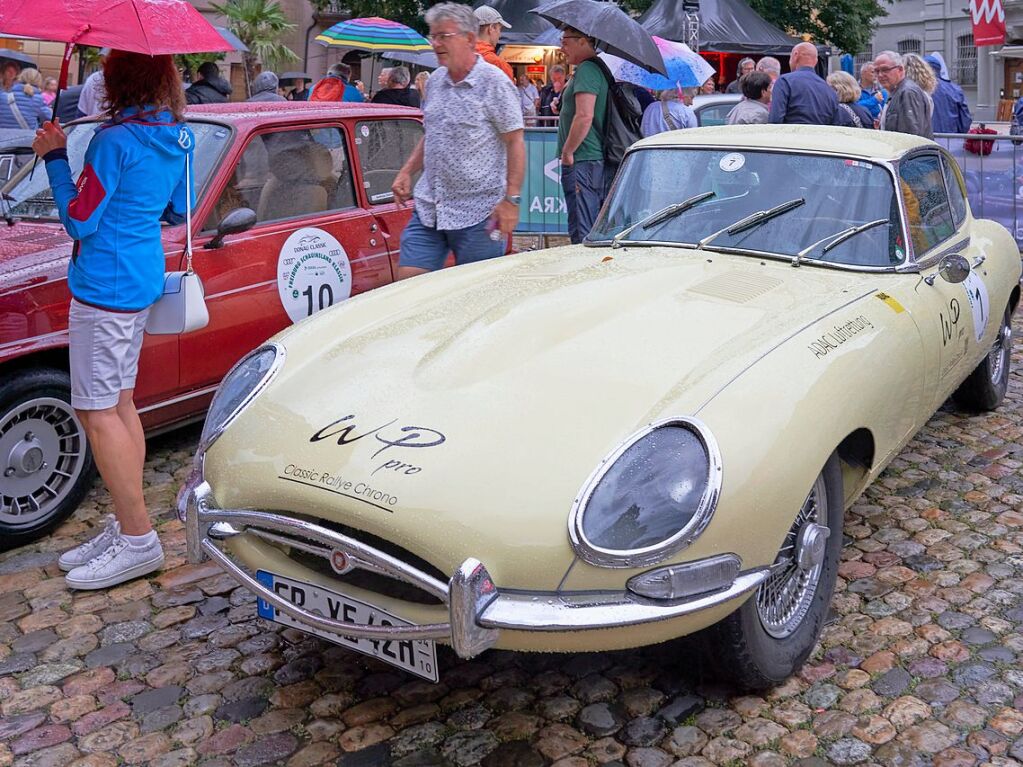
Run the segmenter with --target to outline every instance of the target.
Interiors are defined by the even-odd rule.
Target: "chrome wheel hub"
[[[830,535],[826,487],[823,475],[819,475],[809,493],[783,543],[774,564],[774,573],[758,589],[755,596],[757,612],[762,625],[770,636],[780,639],[788,637],[798,629],[809,611],[816,594],[826,556],[827,541]]]
[[[0,521],[16,525],[31,524],[51,513],[78,479],[85,464],[86,444],[84,432],[68,402],[55,398],[38,398],[21,404],[0,417]]]
[[[1012,344],[1012,332],[1011,321],[1005,320],[1000,330],[993,346],[988,356],[990,373],[992,382],[998,384],[1002,379],[1005,367],[1008,363]]]

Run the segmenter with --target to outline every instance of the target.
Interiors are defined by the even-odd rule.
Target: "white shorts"
[[[86,305],[72,298],[69,313],[71,400],[72,407],[79,410],[102,410],[117,406],[121,390],[134,389],[137,374],[139,356],[149,309],[131,313],[113,312]]]

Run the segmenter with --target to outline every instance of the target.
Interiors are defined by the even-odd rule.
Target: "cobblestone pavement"
[[[46,541],[0,556],[0,767],[149,765],[153,767],[289,765],[473,765],[523,767],[553,763],[561,767],[620,762],[635,767],[730,765],[1013,765],[1023,763],[1023,672],[1016,660],[1023,651],[1023,439],[1023,374],[1012,374],[1009,402],[996,414],[966,417],[946,409],[937,414],[849,513],[833,621],[804,671],[763,696],[737,696],[687,672],[684,652],[676,645],[625,652],[559,657],[490,652],[469,663],[441,650],[441,685],[420,682],[366,658],[254,618],[253,597],[210,564],[186,565],[183,532],[170,507],[199,433],[193,428],[151,441],[146,495],[169,557],[162,574],[103,592],[69,592],[54,562],[59,552],[92,533],[108,510],[109,496],[96,488],[72,519]],[[1015,353],[1016,370],[1023,371],[1022,346]]]

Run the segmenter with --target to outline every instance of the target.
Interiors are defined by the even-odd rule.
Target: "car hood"
[[[36,223],[22,220],[11,227],[0,225],[0,295],[8,292],[24,290],[39,283],[48,281],[56,276],[63,278],[71,249],[71,240],[58,223]]]
[[[825,314],[869,292],[864,275],[809,266],[795,269],[782,262],[669,248],[616,250],[570,247],[509,257],[420,277],[379,290],[310,319],[279,336],[287,358],[270,385],[213,446],[206,458],[214,492],[220,504],[287,509],[329,518],[404,546],[448,574],[469,555],[482,559],[500,584],[524,588],[554,588],[572,559],[565,522],[578,491],[605,454],[642,426],[666,416],[693,415],[755,360]]]

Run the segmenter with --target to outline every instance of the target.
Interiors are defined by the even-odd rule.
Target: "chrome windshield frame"
[[[899,230],[905,244],[903,261],[895,264],[883,266],[870,266],[852,265],[808,259],[801,262],[805,265],[813,265],[843,269],[847,271],[899,273],[916,272],[919,268],[906,268],[915,265],[907,224],[908,219],[905,204],[898,181],[897,160],[860,156],[851,156],[847,153],[818,150],[805,150],[757,147],[741,148],[733,144],[679,144],[635,147],[630,148],[623,159],[622,166],[636,153],[655,150],[682,151],[734,151],[811,156],[853,160],[870,163],[886,170],[892,183],[892,189],[898,201],[899,220]],[[704,249],[711,252],[733,253],[738,255],[774,258],[790,262],[794,255],[712,246]],[[655,245],[671,247],[686,247],[683,243],[668,241],[630,241],[623,242],[620,249],[625,249],[632,245]],[[610,247],[612,238],[597,240],[584,239],[582,244],[588,247]],[[622,177],[619,173],[600,212],[602,214],[620,183]],[[917,149],[906,153],[906,158],[921,150]]]

